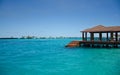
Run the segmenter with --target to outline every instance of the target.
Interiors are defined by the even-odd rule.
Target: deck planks
[[[109,45],[113,47],[119,47],[120,43],[120,41],[73,41],[71,42],[67,45],[64,47],[78,47],[82,46],[91,47],[95,47],[95,45],[99,46],[97,45],[102,46],[100,45],[107,47],[109,47]]]

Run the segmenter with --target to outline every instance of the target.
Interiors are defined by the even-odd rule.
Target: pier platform
[[[67,45],[64,47],[100,47],[111,48],[111,47],[115,48],[119,48],[120,46],[120,42],[118,41],[119,42],[113,41],[73,41],[71,42]]]
[[[71,42],[67,45],[64,47],[79,47],[80,45],[80,41],[73,41]]]
[[[82,34],[82,41],[74,41],[70,42],[67,46],[66,44],[66,47],[81,47],[79,46],[86,47],[90,47],[97,48],[95,47],[99,48],[102,47],[109,48],[113,47],[111,48],[120,48],[120,26],[111,26],[107,27],[102,25],[99,25],[97,26],[83,30],[82,32],[81,30]],[[97,40],[94,38],[99,38]],[[96,35],[97,33],[98,37]]]

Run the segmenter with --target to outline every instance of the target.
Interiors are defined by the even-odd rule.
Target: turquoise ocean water
[[[0,75],[120,75],[120,49],[108,48],[110,49],[104,48],[65,48],[64,46],[70,42],[71,40],[75,40],[73,39],[1,39],[0,42]],[[77,38],[76,40],[78,40]]]

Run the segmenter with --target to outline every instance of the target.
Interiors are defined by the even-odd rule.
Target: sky
[[[12,36],[17,37],[30,35],[31,36],[39,36],[37,37],[43,36],[47,37],[52,36],[54,37],[59,36],[68,36],[68,37],[72,36],[76,37],[80,37],[81,35],[80,31],[97,25],[114,26],[120,26],[120,0],[0,0],[0,37],[10,37]]]

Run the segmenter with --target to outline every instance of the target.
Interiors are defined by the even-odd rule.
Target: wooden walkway
[[[67,45],[64,47],[84,47],[82,46],[87,47],[115,47],[116,48],[120,46],[120,40],[119,42],[113,41],[73,41],[71,42]]]
[[[67,45],[64,47],[79,47],[80,45],[80,41],[73,41],[71,42]]]

